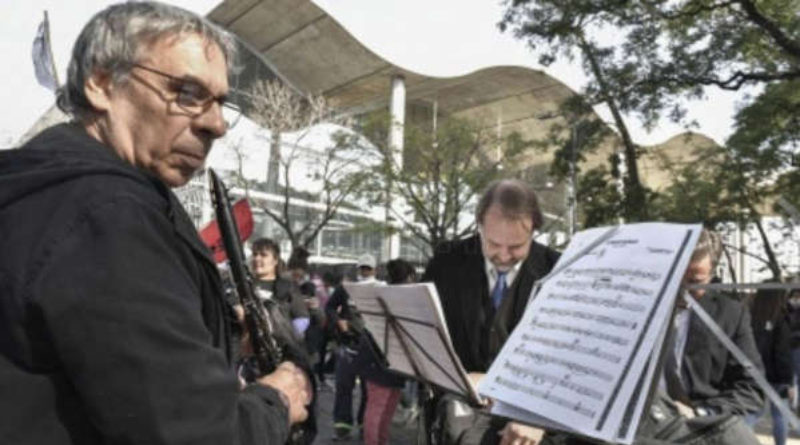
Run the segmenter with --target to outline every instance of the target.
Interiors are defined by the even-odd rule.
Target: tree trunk
[[[722,251],[725,256],[727,260],[728,268],[729,272],[731,275],[731,280],[734,284],[738,282],[736,271],[733,263],[733,259],[727,247],[724,244],[722,247]]]
[[[781,281],[781,269],[780,265],[768,239],[761,220],[760,214],[754,212],[758,217],[754,219],[754,223],[758,231],[768,259],[768,266],[773,275],[773,278],[777,281]]]
[[[627,172],[623,179],[625,187],[623,200],[625,207],[626,216],[632,216],[637,220],[642,221],[648,219],[648,213],[644,190],[639,178],[636,146],[632,139],[614,98],[609,94],[602,70],[592,50],[591,46],[582,39],[581,44],[581,50],[589,63],[604,100],[612,114],[615,123],[623,143],[626,168]]]

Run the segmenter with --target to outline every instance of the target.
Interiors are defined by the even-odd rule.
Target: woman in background
[[[251,268],[259,298],[274,301],[287,320],[291,320],[297,335],[302,337],[310,322],[310,315],[305,302],[297,287],[292,281],[281,276],[280,246],[270,238],[259,238],[252,243],[251,250]]]
[[[364,334],[361,339],[360,356],[365,357],[365,364],[362,376],[366,381],[367,391],[367,399],[364,420],[364,445],[388,445],[389,434],[393,416],[398,405],[406,379],[403,377],[388,371],[380,364],[375,354],[377,348],[370,334]],[[412,265],[406,261],[401,259],[390,260],[386,265],[387,279],[388,284],[404,284],[414,282],[416,277],[415,271]]]
[[[786,292],[778,289],[759,289],[751,304],[751,324],[756,344],[765,367],[766,378],[782,398],[787,401],[794,398],[792,358],[792,350],[790,344],[790,327],[787,316],[786,309],[787,300]],[[774,441],[775,445],[785,445],[787,438],[787,423],[783,416],[776,406],[770,402],[770,409]],[[757,416],[748,418],[748,423],[753,424],[766,412],[766,408]]]

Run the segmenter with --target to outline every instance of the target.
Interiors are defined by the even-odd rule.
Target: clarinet
[[[244,310],[244,320],[254,354],[258,376],[266,375],[274,371],[281,362],[287,359],[299,366],[307,373],[315,390],[310,366],[295,353],[285,358],[284,350],[291,352],[290,345],[279,345],[271,316],[256,294],[251,276],[245,265],[245,257],[240,240],[239,234],[225,186],[213,170],[209,168],[209,175],[211,184],[212,200],[224,248],[227,255],[235,288]],[[309,409],[309,416],[306,422],[293,426],[288,443],[294,445],[310,444],[315,438],[317,430],[314,412],[315,408],[313,402]]]
[[[212,192],[212,200],[224,248],[228,258],[231,274],[240,301],[244,310],[244,321],[249,334],[250,341],[260,376],[272,373],[283,360],[283,354],[275,338],[275,334],[270,316],[266,312],[263,305],[255,293],[252,280],[245,265],[245,257],[240,241],[239,232],[232,213],[231,205],[224,185],[214,170],[209,169]]]

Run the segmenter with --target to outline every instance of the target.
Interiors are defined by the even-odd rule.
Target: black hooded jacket
[[[231,362],[230,313],[223,300],[220,279],[214,264],[187,215],[172,193],[160,180],[129,165],[79,127],[66,123],[44,131],[20,149],[0,152],[0,395],[0,444],[36,444],[284,444],[288,436],[288,413],[275,390],[253,384],[242,391]]]

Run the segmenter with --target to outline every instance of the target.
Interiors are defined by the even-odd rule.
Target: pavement
[[[332,388],[323,388],[318,394],[318,434],[313,444],[318,445],[336,444],[337,445],[363,445],[363,439],[357,434],[347,440],[337,441],[333,441],[333,424],[332,415],[334,400],[334,393]],[[410,424],[401,422],[403,413],[398,406],[391,430],[389,441],[389,445],[412,445],[416,444],[417,425],[414,421]],[[354,402],[353,413],[358,413],[358,406],[360,385],[356,385],[353,397]],[[327,381],[333,383],[333,375],[326,375]]]
[[[345,440],[333,441],[333,428],[332,411],[334,399],[334,394],[332,388],[324,388],[318,395],[318,425],[319,433],[313,445],[326,445],[330,444],[343,445],[363,445],[363,439],[357,434]],[[408,423],[402,421],[403,412],[398,408],[390,433],[389,445],[417,445],[418,424],[414,422]],[[768,445],[774,445],[771,433],[771,422],[769,412],[756,425],[754,429],[761,444]],[[800,445],[800,433],[791,430],[787,445]],[[359,392],[359,385],[356,385],[353,398],[354,402],[353,412],[356,413],[358,409]],[[333,382],[333,375],[327,375],[328,382]]]
[[[759,422],[755,425],[754,430],[761,444],[768,445],[773,445],[774,441],[772,437],[772,425],[769,413],[761,418]],[[797,431],[790,431],[789,437],[787,440],[787,445],[800,445],[800,433]]]

